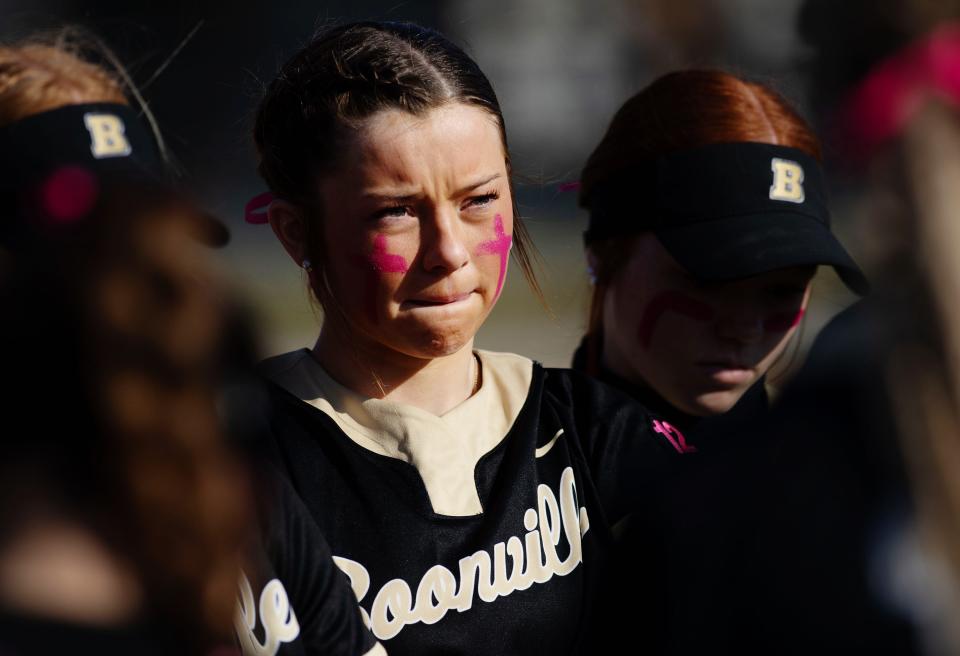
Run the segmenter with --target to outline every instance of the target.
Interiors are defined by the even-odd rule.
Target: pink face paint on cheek
[[[774,314],[765,319],[763,323],[764,331],[769,333],[786,332],[800,324],[805,314],[805,308],[800,308],[798,311],[792,312]]]
[[[512,235],[506,235],[503,224],[502,216],[498,214],[494,218],[495,239],[483,242],[478,246],[477,255],[494,254],[499,255],[500,259],[499,275],[497,285],[495,297],[499,296],[504,282],[509,253],[512,246]]]
[[[662,316],[667,312],[672,312],[696,321],[703,322],[710,321],[716,314],[714,309],[709,305],[681,292],[673,291],[663,291],[654,296],[644,309],[639,328],[639,336],[641,345],[647,350],[650,346],[656,326]]]
[[[379,233],[374,240],[374,251],[369,257],[369,261],[375,271],[386,273],[406,273],[409,267],[407,261],[400,255],[392,254],[387,252],[386,237]]]
[[[364,273],[364,299],[367,306],[367,313],[370,320],[375,323],[378,321],[377,308],[377,293],[382,273],[406,273],[409,268],[407,261],[401,256],[387,252],[386,236],[379,234],[375,238],[373,252],[368,255],[356,254],[350,258],[353,265]]]

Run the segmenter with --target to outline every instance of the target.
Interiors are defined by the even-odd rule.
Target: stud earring
[[[589,281],[591,285],[595,285],[597,282],[597,278],[595,270],[593,266],[588,264],[586,268],[587,273]]]
[[[308,273],[312,272],[313,267],[311,261],[308,259],[304,259],[302,262],[302,268]]]

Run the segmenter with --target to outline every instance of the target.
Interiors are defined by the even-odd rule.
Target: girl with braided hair
[[[274,404],[265,454],[287,475],[329,541],[335,561],[348,576],[373,633],[394,654],[505,654],[564,653],[590,648],[583,638],[612,526],[636,497],[656,488],[682,457],[654,427],[657,420],[625,396],[568,371],[547,369],[519,355],[474,350],[474,337],[501,294],[511,250],[536,291],[529,240],[515,208],[504,119],[490,83],[475,62],[438,32],[410,24],[359,22],[326,29],[284,64],[258,107],[254,136],[270,195],[258,198],[247,219],[269,224],[325,311],[316,345],[269,359],[262,366]]]

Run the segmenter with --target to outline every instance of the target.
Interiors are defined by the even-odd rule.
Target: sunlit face
[[[476,107],[457,102],[415,116],[400,110],[384,110],[370,118],[349,145],[336,172],[320,182],[327,256],[325,264],[333,293],[351,331],[351,338],[415,357],[433,358],[451,354],[469,344],[498,298],[506,272],[513,228],[512,199],[502,142],[495,117]]]
[[[698,417],[727,412],[755,382],[764,375],[783,350],[804,314],[814,267],[793,267],[724,283],[700,283],[679,266],[651,233],[637,236],[630,259],[612,283],[604,299],[604,362],[610,369],[634,383],[647,385],[677,409]]]

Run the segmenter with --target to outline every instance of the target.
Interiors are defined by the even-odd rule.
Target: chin
[[[447,317],[424,322],[421,317],[408,317],[406,321],[398,322],[395,327],[394,335],[403,346],[400,350],[416,357],[427,358],[437,358],[452,355],[472,342],[485,317],[474,314]]]
[[[407,343],[407,348],[403,349],[411,355],[427,359],[439,358],[451,355],[459,351],[471,342],[475,331],[445,330],[429,330],[418,334]]]

